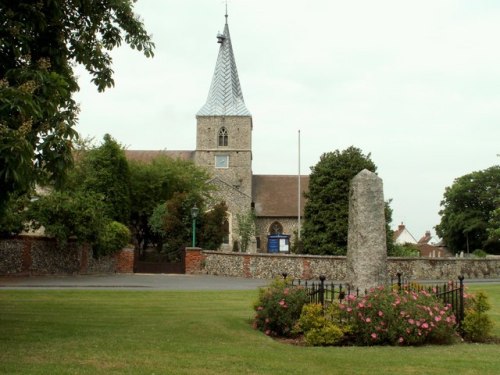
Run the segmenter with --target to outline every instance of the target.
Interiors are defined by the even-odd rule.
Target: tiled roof
[[[223,34],[218,34],[218,42],[221,44],[210,89],[206,103],[198,112],[196,116],[251,116],[244,102],[231,42],[226,14],[226,22]]]
[[[253,175],[253,201],[255,204],[255,212],[257,217],[297,217],[298,213],[298,176],[294,175]],[[301,188],[302,192],[308,192],[309,176],[301,175]],[[301,200],[301,216],[303,216],[305,201],[303,194]]]
[[[128,160],[132,160],[144,162],[149,162],[155,158],[161,156],[168,157],[174,159],[189,160],[193,160],[194,155],[194,151],[176,150],[125,150],[125,155]]]

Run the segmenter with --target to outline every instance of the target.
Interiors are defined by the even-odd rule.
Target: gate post
[[[202,249],[197,247],[186,247],[184,251],[184,274],[198,274],[202,273],[204,267],[203,262],[205,260],[205,256],[202,252]]]

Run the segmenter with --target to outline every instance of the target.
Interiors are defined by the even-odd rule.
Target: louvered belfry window
[[[228,132],[226,128],[224,127],[223,127],[219,130],[218,139],[218,146],[228,146]]]

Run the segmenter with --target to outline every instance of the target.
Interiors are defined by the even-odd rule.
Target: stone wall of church
[[[290,235],[290,247],[296,240],[296,233],[298,229],[298,222],[297,218],[288,218],[284,217],[274,218],[264,218],[260,217],[256,219],[256,236],[259,237],[259,241],[260,245],[257,249],[258,252],[265,253],[267,252],[267,236],[270,234],[271,226],[276,222],[280,223],[283,228],[283,234]]]
[[[211,174],[220,178],[231,186],[235,187],[251,197],[252,193],[252,154],[251,149],[252,121],[251,117],[231,116],[199,116],[197,119],[197,143],[195,157],[195,164],[201,166],[207,167]],[[218,146],[218,134],[221,127],[225,127],[228,132],[228,146]],[[229,159],[228,168],[216,168],[215,163],[215,157],[218,155],[228,155]]]
[[[225,127],[228,131],[229,142],[226,148],[229,149],[235,149],[251,151],[252,146],[251,142],[252,126],[252,118],[249,116],[197,116],[197,137],[196,150],[204,150],[217,148],[218,140],[218,132],[221,127]]]
[[[229,217],[229,230],[232,235],[227,245],[222,248],[227,251],[232,251],[234,241],[238,240],[236,233],[238,233],[238,225],[237,216],[238,214],[242,215],[248,212],[251,208],[251,198],[248,196],[236,190],[232,187],[218,180],[214,180],[213,183],[217,190],[211,194],[215,204],[221,201],[226,202],[230,214]]]

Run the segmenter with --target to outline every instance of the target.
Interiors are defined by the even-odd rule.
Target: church
[[[229,230],[229,238],[220,248],[224,251],[231,251],[239,240],[237,215],[244,215],[253,210],[255,217],[256,235],[249,245],[248,252],[287,252],[296,238],[304,210],[304,192],[308,190],[309,175],[254,175],[252,169],[252,139],[253,123],[252,116],[244,101],[233,50],[226,13],[223,33],[217,35],[217,41],[220,45],[212,81],[206,102],[196,114],[196,149],[192,151],[148,151],[126,150],[127,158],[144,161],[150,160],[160,155],[192,161],[198,166],[206,168],[212,177],[208,183],[215,185],[214,199],[227,203],[227,223]]]

